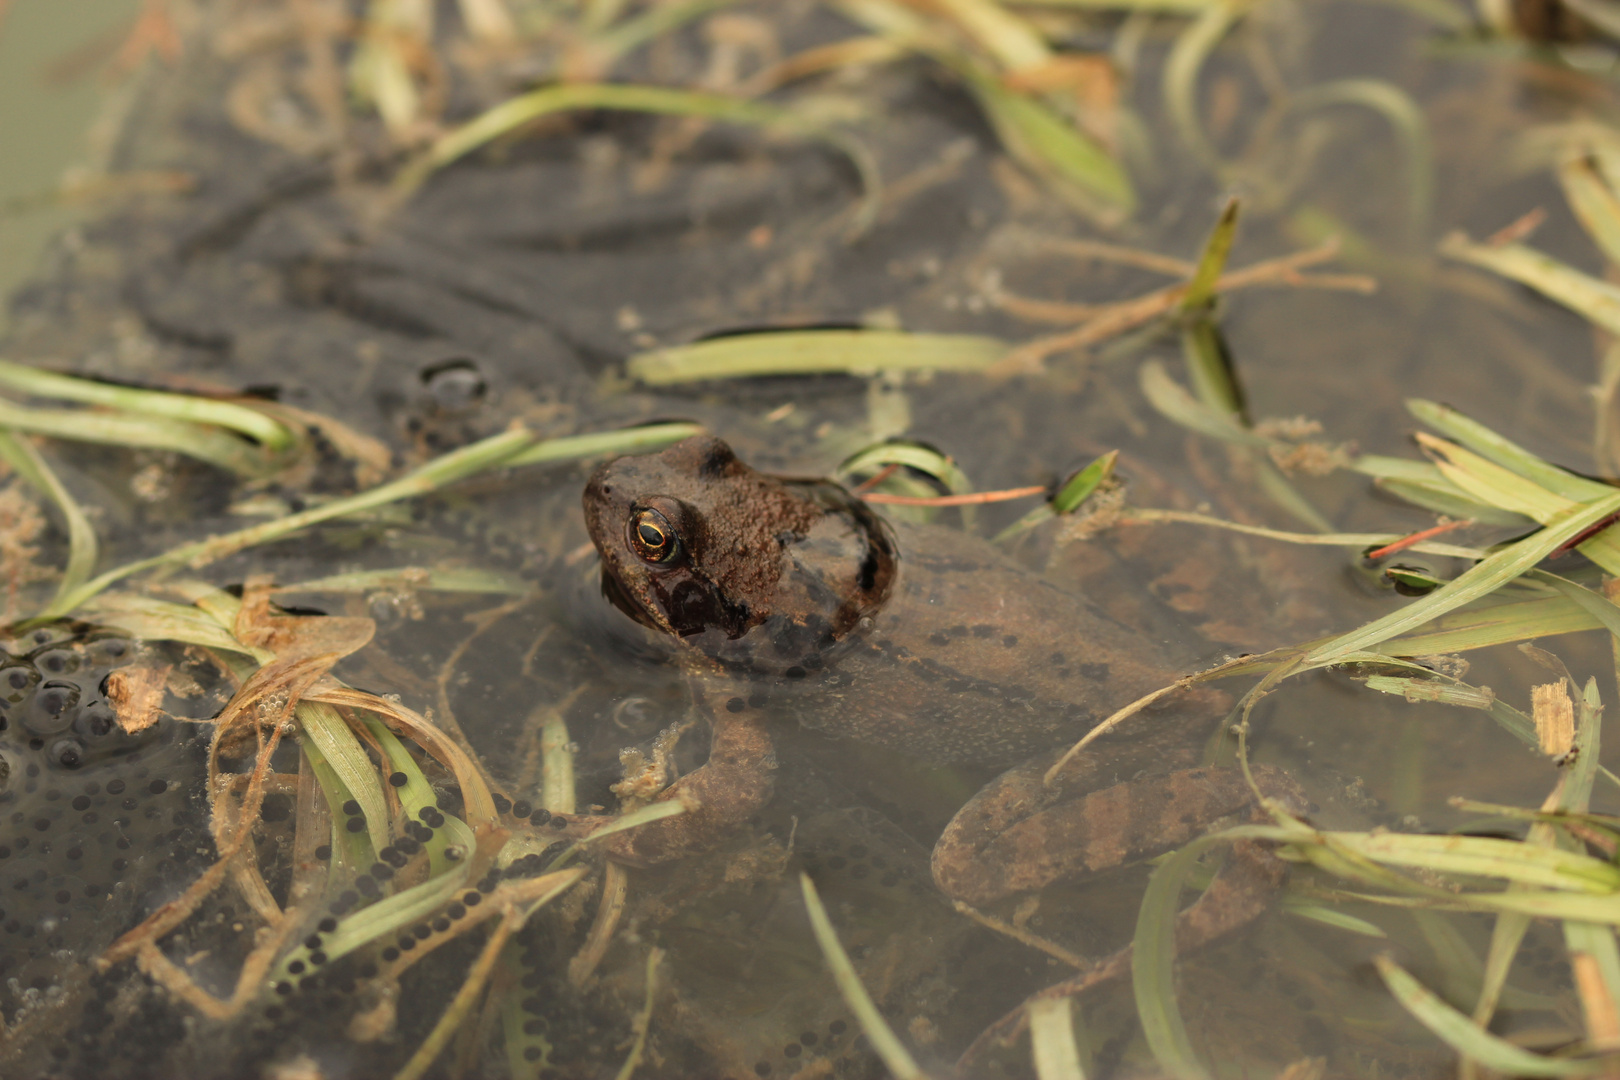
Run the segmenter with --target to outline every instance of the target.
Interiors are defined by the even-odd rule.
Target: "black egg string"
[[[796,1039],[785,1044],[781,1054],[787,1061],[785,1068],[791,1073],[805,1067],[797,1059],[825,1043],[825,1052],[830,1053],[836,1051],[843,1035],[849,1030],[848,1022],[842,1019],[836,1019],[829,1024],[825,1035],[809,1030],[803,1032]],[[769,1077],[777,1071],[771,1062],[761,1060],[754,1065],[754,1073],[761,1078]],[[853,1045],[856,1050],[865,1049],[864,1035],[858,1035]]]
[[[298,979],[280,979],[273,982],[273,992],[282,997],[320,985],[314,970],[327,962],[323,935],[335,932],[342,917],[382,896],[382,884],[410,862],[448,821],[436,805],[426,805],[417,812],[417,820],[407,818],[403,828],[405,834],[380,850],[376,861],[347,888],[328,904],[329,915],[323,918],[284,965],[283,972]],[[445,906],[442,914],[399,935],[395,944],[385,945],[379,953],[385,963],[391,964],[436,933],[446,934],[500,882],[498,870],[485,875],[477,887],[464,892]],[[357,800],[350,799],[341,808],[349,818],[348,831],[357,832],[366,829],[366,820]],[[461,857],[460,848],[451,845],[442,853],[453,862]],[[315,854],[324,860],[331,858],[331,845],[320,845]],[[389,780],[395,787],[403,786],[403,773],[394,773]]]
[[[566,828],[568,819],[562,815],[555,815],[543,807],[535,809],[529,801],[521,799],[515,801],[502,794],[495,793],[492,797],[499,814],[527,820],[529,824],[537,828],[550,824],[555,828]]]
[[[550,1038],[552,1024],[546,1013],[549,1005],[555,1010],[557,999],[540,992],[554,971],[548,966],[546,953],[542,950],[543,932],[536,924],[524,928],[514,939],[514,944],[522,947],[515,958],[518,971],[518,988],[524,994],[515,1004],[526,1016],[520,1028],[526,1044],[520,1054],[524,1061],[536,1067],[536,1073],[549,1064],[553,1044]]]

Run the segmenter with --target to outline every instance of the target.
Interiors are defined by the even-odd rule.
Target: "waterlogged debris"
[[[911,333],[879,330],[813,330],[734,335],[636,354],[626,362],[629,376],[650,385],[667,385],[701,380],[769,376],[826,374],[874,375],[886,371],[984,371],[1005,355],[1008,345],[994,338],[969,335]]]

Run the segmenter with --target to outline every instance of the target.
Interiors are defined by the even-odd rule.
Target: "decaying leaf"
[[[107,677],[107,697],[114,710],[119,726],[127,733],[134,734],[155,724],[162,715],[161,707],[173,664],[147,666],[134,665],[112,671]]]
[[[1541,751],[1549,756],[1558,757],[1567,754],[1573,746],[1575,729],[1573,704],[1563,681],[1553,683],[1536,685],[1532,689],[1533,716]]]

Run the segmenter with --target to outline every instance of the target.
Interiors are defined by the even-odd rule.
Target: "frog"
[[[934,761],[1011,767],[974,796],[947,825],[932,852],[933,881],[950,899],[981,906],[1181,846],[1214,822],[1255,809],[1255,788],[1299,812],[1304,798],[1281,770],[1254,765],[1254,788],[1237,769],[1199,766],[1199,752],[1219,714],[1219,695],[1185,680],[1192,653],[1169,632],[1127,623],[960,528],[886,520],[870,505],[830,480],[773,476],[751,469],[722,439],[700,434],[655,453],[615,458],[596,468],[582,492],[585,525],[600,558],[602,594],[680,666],[711,729],[708,760],[653,795],[683,802],[686,812],[608,837],[611,857],[637,867],[666,863],[712,846],[759,811],[771,798],[777,766],[770,711],[785,704],[801,724],[832,737]],[[1061,749],[1129,703],[1179,683],[1180,689],[1064,760]],[[1276,887],[1281,870],[1251,856],[1244,896]]]

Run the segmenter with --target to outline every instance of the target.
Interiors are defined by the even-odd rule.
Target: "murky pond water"
[[[589,498],[610,587],[580,505],[598,457],[498,470],[266,542],[209,550],[128,578],[67,620],[13,626],[0,668],[0,1073],[9,1076],[878,1076],[889,1070],[827,967],[800,884],[809,875],[870,997],[929,1076],[1034,1076],[1024,1003],[1045,988],[1110,971],[1071,1000],[1083,1075],[1441,1076],[1458,1057],[1392,996],[1387,956],[1466,1015],[1478,1000],[1496,916],[1437,903],[1453,880],[1416,866],[1424,905],[1367,902],[1368,880],[1242,846],[1211,849],[1172,984],[1118,953],[1136,937],[1153,866],[1118,853],[1183,848],[1211,822],[1192,808],[1222,781],[1242,797],[1208,808],[1227,826],[1251,821],[1228,714],[1259,673],[1180,690],[1088,748],[1054,788],[1040,781],[1060,750],[1115,710],[1188,672],[1369,624],[1473,564],[1467,547],[1403,553],[1400,592],[1349,542],[1311,546],[1134,513],[1152,508],[1282,531],[1407,535],[1437,522],[1345,464],[1384,455],[1418,461],[1407,398],[1442,401],[1575,474],[1614,476],[1613,389],[1590,323],[1436,247],[1455,230],[1483,239],[1539,207],[1535,247],[1600,277],[1603,264],[1554,175],[1577,145],[1612,154],[1611,56],[1599,41],[1559,55],[1475,30],[1461,8],[1340,3],[1084,15],[1074,8],[894,4],[438,4],[434,46],[397,47],[433,4],[150,3],[99,137],[107,176],[68,186],[86,216],[13,282],[3,358],[138,385],[249,398],[305,437],[296,462],[240,477],[166,448],[46,437],[40,452],[88,515],[102,571],[321,506],[520,424],[542,438],[690,420],[731,445],[670,451],[662,471],[603,473]],[[1522,837],[1525,826],[1449,800],[1540,807],[1561,769],[1504,730],[1503,714],[1375,692],[1363,680],[1449,644],[1292,676],[1252,709],[1245,748],[1260,789],[1323,831]],[[388,184],[440,114],[458,121],[537,82],[611,71],[618,80],[754,95],[799,112],[772,127],[613,109],[553,113],[505,134],[402,195]],[[655,350],[755,331],[814,328],[940,333],[939,350],[1042,341],[986,368],[917,371],[861,353],[839,373],[662,380]],[[1497,1046],[1543,1052],[1604,1037],[1566,950],[1603,969],[1614,943],[1600,910],[1581,932],[1533,921],[1489,1023]],[[869,503],[752,476],[831,477],[860,450],[901,440],[915,469],[852,468],[850,486],[934,495],[945,454],[976,491],[1048,486],[1115,449],[1115,476],[1081,515],[991,542],[1039,500],[948,507]],[[18,477],[19,448],[0,505],[7,620],[45,609],[70,532]],[[1124,164],[1088,189],[1019,142],[1019,102],[1061,100]],[[1186,278],[1232,194],[1243,209],[1217,316],[1167,298],[1108,308]],[[46,4],[0,5],[3,56],[49,57],[94,35]],[[1467,682],[1526,712],[1547,667],[1509,645],[1469,653]],[[1608,642],[1593,632],[1542,638],[1576,678],[1615,696]],[[677,776],[700,796],[682,817],[586,839]],[[1477,549],[1531,532],[1526,509],[1442,537]],[[3,116],[61,104],[5,62]],[[0,229],[62,227],[24,199]],[[1545,566],[1596,588],[1596,568],[1560,553]],[[65,121],[39,152],[71,156],[81,131]],[[995,67],[1034,41],[1068,58]],[[0,199],[43,183],[17,169]],[[1033,807],[1049,816],[995,840]]]

